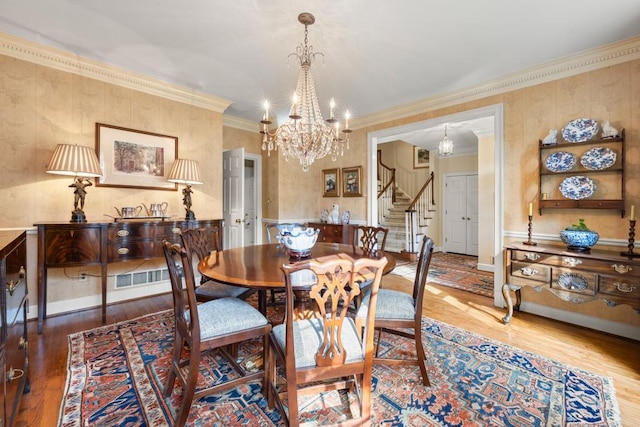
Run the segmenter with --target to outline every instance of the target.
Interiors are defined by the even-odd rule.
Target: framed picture
[[[344,197],[362,197],[362,187],[361,189],[362,182],[361,177],[362,173],[362,169],[361,165],[356,167],[342,168],[343,196]]]
[[[423,168],[427,168],[429,165],[429,152],[427,149],[414,146],[414,169]]]
[[[166,178],[172,163],[178,158],[178,138],[170,136],[96,123],[96,148],[103,176],[96,179],[96,186],[115,187],[123,187],[162,190],[177,190],[177,184],[168,182]]]
[[[323,197],[339,197],[339,173],[337,167],[333,169],[326,169],[322,171],[323,183]]]

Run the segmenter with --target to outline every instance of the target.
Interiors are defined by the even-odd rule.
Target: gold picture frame
[[[323,197],[339,197],[340,187],[340,177],[338,168],[334,168],[332,169],[325,169],[322,171],[323,185]]]
[[[429,167],[429,152],[427,149],[416,146],[414,146],[414,166],[413,164],[414,169],[425,168]]]
[[[99,123],[96,123],[96,149],[103,175],[96,180],[96,186],[161,190],[177,191],[177,183],[167,182],[167,175],[172,164],[178,157],[178,138],[176,137],[131,129]]]
[[[354,167],[342,168],[342,179],[343,197],[362,197],[362,168],[363,167],[359,166]]]

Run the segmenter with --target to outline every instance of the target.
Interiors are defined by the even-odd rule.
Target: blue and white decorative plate
[[[599,132],[599,127],[596,120],[585,118],[571,120],[562,130],[562,136],[565,141],[574,143],[587,141],[594,137]]]
[[[564,172],[569,171],[573,167],[576,162],[576,158],[574,154],[567,152],[559,151],[553,153],[547,157],[545,161],[545,165],[548,170],[552,172]]]
[[[581,163],[586,169],[593,170],[602,170],[610,167],[615,164],[617,156],[614,150],[603,147],[595,147],[584,153],[581,157]]]
[[[559,187],[560,192],[564,197],[575,200],[583,199],[592,196],[596,188],[594,181],[585,176],[572,176],[563,180]]]
[[[580,275],[575,273],[561,273],[558,277],[558,283],[562,288],[570,290],[583,290],[587,289],[588,285],[587,279]]]

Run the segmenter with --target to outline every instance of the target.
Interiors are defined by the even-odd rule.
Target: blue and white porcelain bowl
[[[315,229],[311,227],[306,228],[296,227],[290,230],[282,232],[282,242],[289,251],[291,257],[298,258],[304,258],[310,256],[311,251],[317,240],[319,232],[319,229]]]
[[[562,242],[566,244],[569,250],[581,252],[588,252],[592,246],[596,244],[599,238],[598,233],[593,231],[577,230],[569,230],[565,229],[560,231],[560,237]]]

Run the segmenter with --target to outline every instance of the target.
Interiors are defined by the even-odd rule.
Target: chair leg
[[[263,339],[263,367],[264,373],[262,390],[264,395],[267,400],[269,406],[271,409],[271,403],[273,399],[271,391],[271,384],[273,360],[272,359],[269,335],[265,335]]]
[[[422,332],[421,325],[417,324],[414,328],[415,343],[417,359],[423,381],[423,385],[429,387],[430,383],[427,372],[425,362],[426,364],[426,357],[422,340]]]
[[[171,362],[169,372],[163,390],[163,397],[167,398],[171,395],[175,384],[176,376],[176,370],[178,367],[180,360],[180,356],[183,343],[181,339],[176,336],[174,340],[174,344],[173,349]]]
[[[176,418],[175,427],[183,427],[186,423],[195,392],[198,377],[200,360],[200,353],[199,348],[197,354],[192,348],[190,351],[189,371],[186,383],[184,386],[183,395],[183,400]]]

